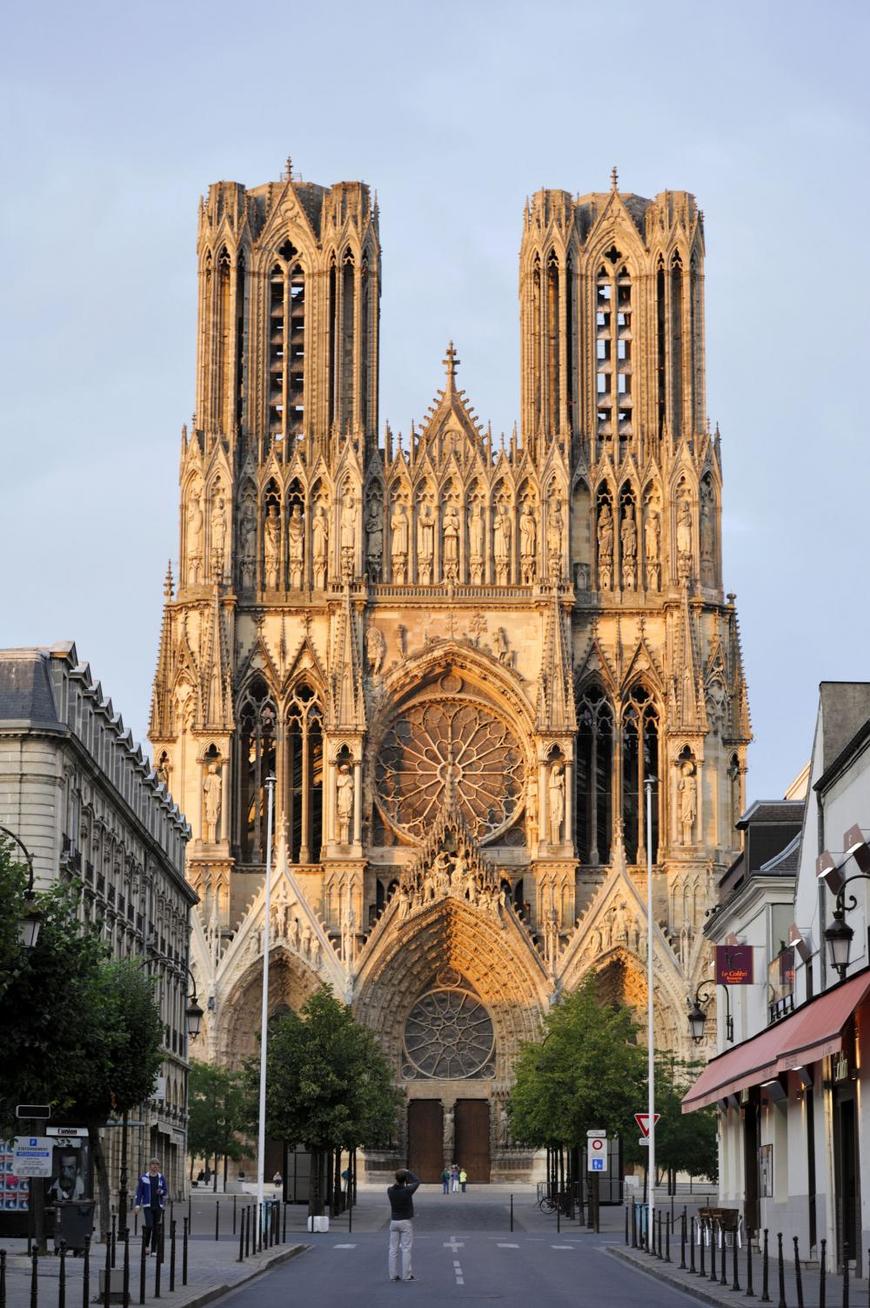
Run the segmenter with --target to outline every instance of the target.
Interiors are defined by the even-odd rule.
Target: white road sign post
[[[587,1170],[596,1173],[607,1172],[607,1135],[600,1132],[587,1132]]]

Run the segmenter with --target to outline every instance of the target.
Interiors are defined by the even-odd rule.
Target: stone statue
[[[694,840],[694,829],[697,813],[697,783],[694,764],[686,760],[681,767],[681,778],[678,785],[679,799],[679,815],[681,831],[681,840],[684,845],[691,845]]]
[[[651,506],[648,510],[644,530],[644,545],[646,568],[646,582],[648,590],[658,590],[660,586],[660,522],[659,513]]]
[[[536,544],[537,526],[531,504],[528,500],[524,503],[520,518],[519,528],[522,577],[523,584],[534,584],[536,573]]]
[[[419,508],[417,537],[418,565],[418,579],[421,584],[426,585],[431,584],[433,571],[435,518],[432,505],[424,501]]]
[[[314,586],[320,590],[325,589],[328,575],[328,550],[329,526],[326,508],[321,501],[315,507],[312,531]]]
[[[271,505],[268,510],[265,522],[264,537],[264,559],[265,585],[266,589],[277,589],[279,584],[280,534],[280,522],[277,506]]]
[[[598,547],[599,585],[602,589],[610,589],[612,584],[613,542],[613,521],[612,512],[609,504],[606,502],[601,505],[597,533]]]
[[[563,761],[557,758],[550,766],[548,789],[550,845],[561,845],[565,802],[565,773]]]
[[[526,793],[527,841],[529,850],[533,857],[537,850],[537,846],[539,830],[538,825],[538,787],[537,776],[531,770],[528,776]]]
[[[304,546],[304,520],[301,505],[295,504],[291,512],[288,527],[290,573],[290,583],[291,589],[301,589],[303,584]]]
[[[223,494],[219,492],[213,504],[211,520],[211,544],[213,563],[213,574],[214,580],[221,581],[223,577],[226,548],[226,536],[227,522],[226,505]]]
[[[340,523],[340,542],[343,577],[347,579],[353,575],[356,540],[357,516],[356,504],[352,491],[348,490],[343,500]]]
[[[218,764],[213,762],[209,767],[203,783],[203,789],[205,813],[206,841],[213,844],[217,839],[217,830],[221,809],[222,781]]]
[[[433,864],[432,878],[436,893],[436,897],[441,898],[445,897],[450,893],[451,880],[449,868],[449,856],[442,850],[437,856]]]
[[[459,567],[460,559],[459,552],[460,520],[456,505],[449,502],[445,507],[443,519],[443,575],[447,581],[457,581],[459,577]]]
[[[496,508],[494,528],[494,555],[497,585],[509,585],[510,577],[510,563],[512,532],[512,526],[510,510],[508,504],[504,501],[500,501]]]
[[[621,526],[622,570],[623,587],[627,589],[635,589],[637,578],[637,531],[634,508],[633,504],[625,504],[625,511]]]
[[[368,626],[366,633],[366,655],[370,671],[373,676],[378,676],[382,667],[386,651],[386,642],[382,631],[374,626]]]
[[[484,511],[483,507],[479,502],[472,505],[469,530],[469,539],[471,582],[477,585],[482,584],[485,559],[485,534]]]
[[[511,660],[509,642],[507,634],[503,626],[496,629],[495,639],[498,661],[503,664],[510,664]]]
[[[254,586],[256,555],[256,518],[254,504],[247,496],[243,504],[239,524],[240,583],[243,588],[248,589]]]
[[[558,958],[560,942],[560,932],[555,908],[551,907],[546,916],[544,927],[544,953],[547,964],[553,969]]]
[[[188,556],[188,583],[192,585],[198,584],[201,579],[203,518],[201,496],[197,490],[192,497],[188,518],[187,552]]]
[[[376,500],[372,499],[369,504],[366,522],[368,575],[370,580],[376,583],[380,581],[382,564],[383,546],[383,529],[380,505]]]
[[[677,539],[678,575],[681,580],[687,580],[691,576],[693,547],[692,536],[692,514],[690,505],[687,499],[682,498],[679,505],[676,534]]]
[[[396,503],[390,524],[391,528],[391,545],[392,579],[396,584],[404,585],[406,581],[408,560],[409,540],[409,522],[405,504],[401,500]]]
[[[350,844],[350,827],[354,804],[354,781],[352,769],[349,764],[343,763],[339,768],[336,784],[336,804],[339,832],[339,844],[346,845]]]
[[[700,536],[700,551],[702,580],[704,584],[711,585],[715,584],[714,569],[714,562],[713,491],[709,482],[705,480],[701,482],[699,532]]]
[[[549,563],[549,575],[551,583],[556,584],[562,578],[562,548],[563,526],[560,501],[554,497],[550,499],[549,507],[547,533],[547,540]]]

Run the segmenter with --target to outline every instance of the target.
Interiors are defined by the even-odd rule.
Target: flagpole
[[[648,1066],[648,1211],[647,1240],[650,1248],[652,1237],[655,1201],[654,1193],[656,1172],[655,1141],[655,1072],[654,1019],[653,886],[652,872],[653,864],[652,793],[654,778],[647,776],[645,780],[646,800],[647,876],[647,966],[648,1000],[647,1006]]]
[[[258,1223],[261,1228],[264,1221],[264,1190],[267,1050],[270,931],[270,915],[273,811],[275,776],[270,774],[266,779],[267,801],[267,838],[263,948],[263,976],[262,985],[259,1096],[257,1191],[257,1203]]]

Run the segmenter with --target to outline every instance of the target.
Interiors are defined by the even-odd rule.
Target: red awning
[[[790,1069],[814,1062],[842,1049],[842,1027],[870,991],[870,973],[864,972],[838,985],[805,1004],[791,1016],[711,1060],[682,1102],[682,1112],[686,1113],[709,1105],[748,1086],[769,1080]]]

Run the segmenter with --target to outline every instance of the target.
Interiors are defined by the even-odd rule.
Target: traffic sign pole
[[[656,1171],[655,1148],[655,1068],[654,1029],[654,961],[653,942],[654,920],[653,914],[652,851],[653,838],[652,821],[652,796],[653,778],[649,776],[645,778],[646,798],[647,886],[647,941],[648,1003],[647,1008],[648,1030],[648,1106],[649,1138],[648,1171],[648,1232],[653,1230],[655,1202],[654,1192]]]

